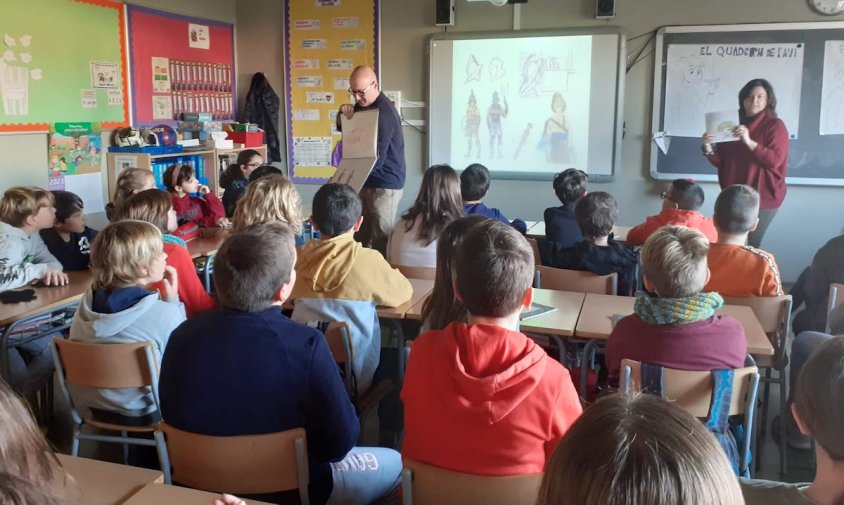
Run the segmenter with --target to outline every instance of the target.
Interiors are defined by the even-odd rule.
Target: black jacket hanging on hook
[[[257,124],[265,133],[265,142],[267,146],[269,161],[280,162],[279,119],[279,113],[280,103],[279,98],[271,86],[263,73],[255,73],[252,78],[243,113],[243,121]]]

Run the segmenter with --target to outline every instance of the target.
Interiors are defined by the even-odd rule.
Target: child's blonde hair
[[[0,220],[15,227],[22,227],[28,217],[37,215],[42,207],[54,206],[54,197],[51,192],[35,186],[19,187],[9,188],[0,200]]]
[[[643,274],[658,295],[664,298],[683,298],[697,294],[703,289],[707,281],[707,256],[710,244],[706,236],[697,230],[681,226],[665,226],[653,233],[645,243],[642,252],[642,260]]]
[[[285,223],[298,235],[301,231],[302,222],[300,197],[293,183],[283,176],[274,175],[260,178],[248,184],[243,197],[238,201],[233,218],[233,230],[238,231],[251,225],[276,220]]]
[[[126,199],[146,186],[151,179],[154,183],[154,175],[152,171],[146,169],[136,168],[126,168],[120,174],[117,180],[112,202],[116,209]]]
[[[677,406],[653,395],[629,396],[617,394],[603,398],[584,412],[569,429],[555,450],[546,468],[536,505],[616,505],[637,504],[660,505],[678,504],[695,505],[743,505],[744,501],[737,479],[725,454],[715,439],[697,419]]]
[[[132,286],[145,277],[143,270],[149,269],[163,251],[162,235],[158,228],[151,223],[135,220],[126,220],[111,223],[98,233],[91,248],[90,266],[94,277],[92,288],[107,290]]]

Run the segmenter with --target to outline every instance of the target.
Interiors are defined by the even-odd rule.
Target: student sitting
[[[583,240],[582,234],[575,213],[575,206],[578,200],[586,193],[587,185],[587,174],[581,170],[570,168],[556,175],[553,180],[553,187],[556,195],[562,204],[558,207],[545,208],[544,215],[545,228],[547,240],[555,243],[558,249],[568,248]]]
[[[40,235],[49,250],[59,261],[65,270],[71,271],[88,269],[90,257],[90,246],[98,232],[86,226],[83,201],[74,193],[66,191],[53,191],[56,210],[54,227],[40,230]]]
[[[712,243],[717,242],[717,233],[713,221],[699,212],[704,202],[704,192],[700,185],[690,179],[676,179],[661,193],[662,203],[662,208],[659,214],[648,217],[644,223],[634,227],[628,232],[626,241],[629,246],[642,246],[649,236],[659,228],[667,225],[684,226],[701,231]]]
[[[645,289],[652,295],[641,295],[635,300],[634,313],[618,321],[608,338],[606,349],[606,360],[611,384],[617,385],[622,358],[627,358],[676,369],[704,371],[743,367],[747,351],[746,337],[742,326],[732,317],[715,315],[715,311],[724,305],[720,294],[701,292],[709,275],[706,258],[709,247],[709,240],[700,231],[678,226],[667,226],[656,231],[646,242],[642,251],[642,260]]]
[[[401,465],[399,454],[389,449],[353,447],[359,433],[359,423],[325,339],[317,330],[290,320],[282,314],[281,305],[294,288],[296,255],[293,234],[287,226],[277,222],[269,222],[248,227],[231,235],[219,250],[213,275],[221,310],[204,313],[185,322],[173,332],[163,360],[159,386],[163,417],[167,423],[181,430],[215,436],[229,436],[272,433],[302,426],[306,430],[310,471],[310,499],[314,504],[366,504],[392,492],[397,487]]]
[[[462,195],[464,213],[467,215],[479,214],[512,226],[522,234],[526,234],[526,225],[524,221],[520,219],[516,219],[511,223],[498,208],[489,208],[482,203],[482,199],[486,196],[490,186],[490,177],[488,169],[484,165],[475,163],[468,166],[460,175],[461,197]]]
[[[844,283],[844,255],[844,235],[840,235],[829,241],[817,251],[810,266],[800,277],[790,291],[794,299],[794,305],[795,309],[799,307],[801,302],[805,303],[805,308],[794,315],[792,326],[795,335],[805,331],[826,331],[830,284],[835,283]],[[843,292],[838,296],[844,296]]]
[[[801,433],[814,439],[816,469],[814,481],[808,485],[758,480],[741,480],[746,505],[778,505],[782,504],[811,505],[840,505],[844,497],[844,386],[844,337],[839,336],[827,340],[817,347],[803,366],[796,383],[791,383],[795,391],[791,412]]]
[[[259,153],[252,149],[245,149],[239,153],[235,163],[228,166],[220,177],[220,185],[224,190],[222,201],[227,217],[233,217],[238,200],[243,196],[245,190],[251,174],[259,167],[263,164],[263,159]]]
[[[178,298],[184,304],[186,315],[190,317],[216,307],[216,302],[206,291],[196,272],[196,267],[184,241],[171,234],[176,228],[177,219],[170,195],[164,191],[156,189],[150,189],[138,193],[126,199],[114,216],[113,221],[136,220],[148,222],[157,227],[162,234],[167,265],[174,269],[179,279],[178,286]],[[164,296],[164,284],[160,282],[151,285]]]
[[[486,220],[487,216],[477,215],[472,215],[459,218],[451,223],[443,230],[437,245],[437,264],[434,285],[431,295],[426,298],[422,308],[422,332],[433,330],[441,330],[453,322],[466,322],[468,314],[465,307],[461,301],[455,297],[453,285],[453,269],[456,253],[466,234],[475,225]]]
[[[630,504],[665,505],[744,505],[740,488],[728,461],[715,439],[696,418],[672,403],[650,395],[625,396],[616,394],[602,398],[586,410],[567,432],[550,459],[540,488],[536,505],[626,505]],[[767,501],[765,505],[772,505],[777,502]]]
[[[49,192],[36,187],[13,187],[6,191],[0,203],[0,291],[14,289],[39,281],[49,286],[67,285],[68,279],[57,259],[51,254],[37,231],[51,228],[55,220],[54,196]],[[24,395],[29,395],[39,390],[48,382],[52,380],[53,366],[49,345],[54,335],[49,335],[24,343],[19,343],[21,339],[28,338],[27,334],[11,334],[7,348],[9,364],[9,380],[14,389]]]
[[[754,230],[758,222],[759,204],[759,194],[751,187],[744,185],[733,185],[724,189],[719,195],[715,203],[714,220],[718,233],[718,241],[710,247],[708,261],[712,274],[704,290],[719,292],[722,296],[743,297],[757,297],[778,296],[783,294],[779,270],[773,255],[768,252],[746,245],[748,234]]]
[[[464,215],[460,191],[460,181],[455,171],[449,165],[434,165],[425,172],[419,192],[414,205],[403,214],[388,238],[386,257],[391,264],[403,266],[436,268],[436,243],[441,232],[449,223]]]
[[[169,167],[163,175],[165,185],[172,196],[173,206],[176,211],[179,224],[186,222],[192,222],[201,226],[210,227],[219,226],[224,227],[230,224],[225,215],[225,209],[216,195],[206,185],[201,185],[194,174],[194,170],[190,165],[176,164]],[[196,193],[200,193],[200,197],[191,196]]]
[[[513,228],[496,221],[488,220],[471,227],[460,246],[455,263],[455,295],[468,310],[468,323],[453,322],[441,330],[424,333],[413,344],[401,394],[404,404],[405,434],[402,455],[429,465],[470,474],[498,476],[540,473],[560,439],[581,412],[581,406],[568,371],[531,340],[518,331],[520,313],[531,306],[533,295],[532,282],[534,270],[533,254],[527,241]]]
[[[279,221],[289,226],[297,236],[302,230],[301,202],[299,194],[294,185],[290,180],[280,175],[268,175],[248,185],[242,197],[238,202],[232,222],[234,231],[240,230],[254,224],[270,221]]]
[[[311,220],[315,230],[320,232],[321,238],[307,242],[301,249],[296,266],[296,281],[291,297],[295,302],[292,318],[296,322],[331,321],[346,322],[350,325],[351,343],[354,350],[353,367],[358,392],[365,392],[371,386],[374,373],[380,362],[381,339],[380,327],[375,309],[376,305],[395,307],[409,300],[412,295],[412,286],[402,274],[387,263],[378,251],[364,247],[352,237],[362,223],[362,205],[359,195],[347,184],[330,183],[322,186],[314,196]]]
[[[619,295],[629,296],[635,294],[637,282],[637,272],[638,258],[635,252],[610,238],[618,213],[616,202],[610,194],[605,192],[594,192],[586,195],[579,200],[574,210],[584,239],[573,246],[562,250],[557,253],[551,266],[558,268],[593,272],[597,275],[607,275],[614,272],[618,274],[618,282],[617,291]]]
[[[111,223],[98,234],[92,247],[91,264],[94,280],[91,287],[82,298],[70,328],[70,341],[100,344],[150,342],[154,344],[159,365],[171,332],[186,319],[184,307],[178,298],[178,280],[175,270],[167,265],[161,233],[153,224],[139,221],[128,220]],[[151,393],[144,389],[94,389],[70,385],[75,390],[74,397],[100,421],[124,424],[146,425],[160,420]],[[159,299],[159,293],[149,290],[149,285],[163,280],[164,289],[163,299]]]
[[[113,196],[112,202],[108,203],[105,208],[108,220],[110,221],[117,208],[128,198],[135,193],[156,187],[155,177],[152,171],[146,169],[136,168],[126,168],[121,171],[117,179],[115,192]]]

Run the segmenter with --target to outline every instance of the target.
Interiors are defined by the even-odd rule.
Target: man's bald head
[[[377,81],[377,77],[373,69],[367,66],[358,66],[352,72],[349,80],[350,84],[350,90],[359,106],[364,107],[371,105],[380,94],[380,87]]]

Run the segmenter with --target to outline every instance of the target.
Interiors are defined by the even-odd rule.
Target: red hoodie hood
[[[533,392],[544,375],[548,355],[532,341],[520,333],[495,325],[454,323],[443,329],[437,339],[434,355],[442,356],[441,368],[431,371],[438,392],[452,415],[469,418],[473,421],[491,424],[499,421],[505,417]]]

